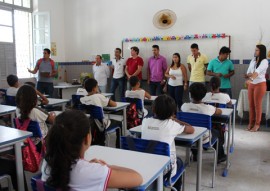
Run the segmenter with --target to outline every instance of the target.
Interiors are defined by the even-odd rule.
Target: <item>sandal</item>
[[[248,125],[248,127],[244,130],[248,131],[251,131],[253,129],[253,125]]]
[[[250,131],[251,132],[256,132],[260,130],[260,126],[259,125],[255,125]]]

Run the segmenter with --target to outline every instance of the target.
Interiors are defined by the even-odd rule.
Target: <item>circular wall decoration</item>
[[[177,19],[177,18],[176,14],[172,11],[167,9],[163,10],[162,10],[156,13],[153,18],[153,22],[154,26],[160,29],[167,29],[173,26],[175,23]]]

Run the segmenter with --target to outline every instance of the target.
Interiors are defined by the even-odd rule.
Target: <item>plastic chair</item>
[[[122,97],[122,102],[134,103],[136,104],[136,108],[139,115],[139,118],[142,119],[146,116],[148,115],[148,111],[143,107],[143,100],[142,100],[138,98],[136,98],[124,97],[123,99]]]
[[[205,127],[206,128],[209,130],[209,142],[205,144],[203,144],[203,148],[211,150],[214,152],[214,161],[212,177],[212,188],[214,188],[215,178],[215,171],[217,163],[218,147],[218,138],[216,138],[212,139],[211,133],[212,127],[212,120],[211,116],[202,114],[185,112],[178,112],[177,115],[177,119],[178,119],[184,122],[188,123],[193,126]],[[213,146],[216,142],[217,144],[217,149],[213,148]]]
[[[61,191],[61,189],[57,189],[47,185],[46,183],[41,180],[41,176],[43,175],[39,174],[31,178],[31,187],[33,191]]]
[[[85,105],[87,113],[88,111],[90,115],[90,117],[91,117],[100,121],[102,125],[102,123],[104,118],[104,114],[103,109],[104,108],[92,105]],[[110,134],[115,133],[116,133],[116,130],[119,129],[119,138],[121,135],[121,130],[119,126],[109,126],[109,127],[105,129],[105,135],[107,136],[109,140],[105,142],[109,145],[108,143],[109,143],[110,138]]]
[[[121,149],[130,150],[140,152],[155,154],[160,155],[169,156],[170,158],[170,147],[168,143],[158,141],[141,139],[137,138],[129,137],[121,137]],[[177,166],[177,170],[176,174],[172,177],[170,176],[171,174],[171,170],[169,173],[169,177],[164,180],[164,186],[173,190],[177,191],[173,186],[175,183],[180,177],[183,173],[184,178],[185,166],[183,165],[179,166]],[[184,183],[183,181],[183,185],[184,187]]]
[[[80,102],[80,98],[85,96],[81,95],[78,95],[74,94],[72,96],[72,104],[74,109],[81,110],[85,110],[85,105]]]
[[[1,182],[5,180],[7,182],[8,186],[8,191],[13,191],[13,186],[12,181],[10,175],[0,175],[0,182]],[[1,184],[0,186],[0,191],[1,189]]]
[[[11,96],[5,95],[5,105],[16,106],[16,97],[15,96]]]

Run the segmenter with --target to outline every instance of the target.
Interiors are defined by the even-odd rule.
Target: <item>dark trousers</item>
[[[112,98],[111,96],[112,100],[115,100],[115,91],[117,88],[118,87],[119,87],[120,101],[124,96],[124,86],[125,78],[123,77],[118,79],[112,78],[111,85],[111,87],[110,92],[113,93]]]
[[[160,82],[154,82],[150,81],[150,94],[154,96],[159,95],[163,94],[162,93],[162,88]]]
[[[232,97],[232,95],[231,88],[227,88],[221,89],[220,87],[220,92],[228,94],[230,97],[231,99]]]
[[[54,86],[53,88],[53,83],[45,82],[38,82],[37,85],[37,90],[39,91],[43,94],[49,95],[50,98],[54,97],[53,96]]]
[[[183,86],[172,86],[168,85],[168,92],[170,96],[174,99],[177,105],[179,110],[181,110],[181,108],[183,101],[182,103],[183,93],[184,89]]]

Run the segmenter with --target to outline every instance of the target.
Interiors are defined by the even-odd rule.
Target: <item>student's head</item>
[[[214,91],[219,90],[221,83],[221,81],[219,77],[214,76],[214,78],[213,76],[210,80],[210,84],[212,91]]]
[[[224,46],[220,49],[219,54],[219,59],[220,61],[224,61],[224,60],[228,59],[228,57],[231,52],[230,48]]]
[[[189,89],[190,95],[191,93],[191,99],[192,97],[193,101],[200,102],[205,96],[207,92],[206,86],[205,85],[201,83],[196,82],[192,84],[191,85]]]
[[[28,85],[34,88],[36,87],[36,84],[32,82],[25,82],[25,85]]]
[[[37,96],[36,91],[32,86],[28,85],[24,85],[20,87],[16,95],[16,100],[17,108],[19,108],[20,109],[21,119],[28,119],[30,113],[32,109],[36,106],[37,102]]]
[[[199,49],[198,44],[194,43],[191,45],[191,51],[194,56],[197,56],[199,52]]]
[[[47,184],[62,190],[68,190],[68,185],[70,181],[70,170],[73,164],[76,164],[77,160],[84,157],[84,153],[89,147],[91,143],[91,134],[89,120],[83,112],[79,111],[72,110],[68,110],[60,114],[56,117],[53,125],[50,129],[46,138],[46,150],[45,159],[48,165],[49,166],[45,168],[50,168],[50,174],[47,180]]]
[[[87,77],[84,77],[82,83],[82,85],[85,89],[85,84],[86,80],[90,79],[89,76],[85,76]]]
[[[130,85],[132,88],[136,88],[140,87],[140,81],[138,77],[136,76],[131,76],[129,80]]]
[[[152,51],[154,56],[158,56],[159,54],[159,46],[157,45],[153,45],[152,47]]]
[[[46,48],[43,50],[43,58],[47,59],[50,58],[50,53],[51,53],[50,49]]]
[[[95,79],[91,78],[87,79],[84,83],[84,87],[88,93],[97,93],[98,91],[98,83]]]
[[[178,67],[180,67],[181,63],[181,58],[179,53],[174,53],[173,55],[171,67],[173,67],[175,63],[177,66]]]
[[[97,55],[95,59],[96,60],[96,64],[101,64],[102,60],[102,59],[101,55]]]
[[[19,85],[18,78],[16,75],[8,75],[7,78],[7,82],[10,87],[14,87],[18,88]]]
[[[120,48],[116,48],[114,52],[115,53],[115,57],[117,57],[117,58],[121,56],[121,54],[122,50]]]
[[[255,52],[255,56],[257,60],[257,64],[258,63],[256,67],[258,67],[260,64],[262,60],[267,58],[267,52],[266,47],[262,44],[258,44],[260,45],[256,45]]]
[[[139,48],[135,46],[133,47],[131,47],[131,56],[137,56],[139,53]]]
[[[176,104],[174,100],[174,99],[169,96],[165,94],[158,96],[153,103],[152,109],[153,107],[153,112],[156,118],[160,120],[163,120],[168,119],[175,114],[176,110]]]

